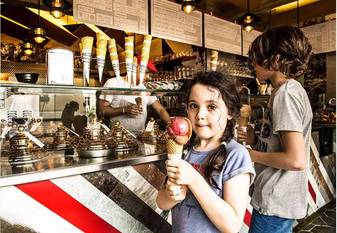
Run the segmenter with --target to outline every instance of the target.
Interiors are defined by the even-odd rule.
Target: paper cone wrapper
[[[94,38],[89,36],[88,36],[81,38],[82,50],[86,51],[90,50],[90,52],[91,52],[93,45]]]
[[[117,61],[115,60],[111,60],[112,66],[115,73],[117,79],[121,78],[120,77],[120,72],[118,60]]]
[[[183,145],[181,145],[177,143],[172,139],[168,139],[166,143],[167,152],[168,156],[168,159],[173,160],[177,160],[182,159]]]
[[[140,84],[142,84],[144,80],[147,68],[147,66],[142,64],[140,66],[140,71],[139,76]]]
[[[103,72],[105,61],[105,56],[97,56],[97,62],[99,77],[99,82],[101,83],[102,78],[103,74]]]
[[[91,57],[91,53],[87,53],[83,52],[82,54],[83,66],[83,78],[84,78],[83,82],[84,86],[85,86],[89,85],[90,73],[90,65]],[[86,80],[86,84],[85,82]]]
[[[137,76],[137,59],[135,56],[133,61],[132,68],[132,81],[131,81],[133,86],[136,86]]]

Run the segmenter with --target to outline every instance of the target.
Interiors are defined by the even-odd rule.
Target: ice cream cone
[[[125,58],[127,74],[127,78],[129,85],[131,85],[132,75],[132,66],[133,62],[134,48],[134,37],[132,36],[130,36],[125,38],[125,48],[126,58]]]
[[[82,54],[83,66],[83,86],[89,86],[90,76],[90,68],[91,54],[93,43],[94,38],[92,37],[87,36],[82,38],[81,39]]]
[[[96,47],[99,47],[98,44],[99,41],[103,40],[107,41],[107,40],[104,34],[100,32],[97,32],[96,35]]]
[[[106,50],[100,49],[96,49],[96,55],[97,61],[96,59],[98,69],[99,77],[99,81],[101,84],[103,73],[105,61],[105,56]]]
[[[139,76],[140,84],[142,84],[144,80],[145,75],[147,68],[147,66],[149,58],[150,51],[151,45],[152,36],[150,35],[145,35],[144,38],[142,50],[140,66],[140,71]]]
[[[182,158],[183,146],[185,145],[181,145],[175,142],[174,139],[170,139],[172,138],[168,139],[166,143],[166,147],[168,155],[168,159],[173,160],[177,160]]]
[[[211,53],[211,61],[210,66],[212,71],[216,71],[218,63],[218,52],[216,50],[212,50]]]
[[[110,39],[108,42],[108,46],[110,58],[112,65],[114,71],[116,76],[117,80],[120,81],[120,74],[119,61],[117,51],[115,39]]]
[[[245,132],[246,132],[248,124],[249,124],[251,113],[252,111],[250,105],[245,104],[244,103],[240,109],[240,114],[239,121],[238,123],[240,128]],[[245,143],[244,141],[240,142],[244,145],[245,145]]]
[[[105,39],[101,39],[96,42],[96,46],[98,49],[102,49],[103,51],[103,48],[106,52],[107,46],[107,40]]]
[[[94,38],[89,36],[84,36],[86,37],[81,38],[82,50],[82,52],[89,53],[91,54],[91,52],[93,45]]]

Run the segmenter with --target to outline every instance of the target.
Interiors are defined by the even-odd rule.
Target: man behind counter
[[[112,124],[116,121],[120,121],[123,126],[132,132],[136,133],[144,130],[146,122],[147,114],[147,106],[151,105],[153,109],[157,112],[161,119],[168,125],[170,121],[170,117],[166,110],[159,101],[156,96],[147,96],[144,91],[144,96],[136,95],[107,95],[103,94],[99,96],[99,111],[100,115],[105,117],[109,117]],[[123,78],[118,82],[117,78],[110,78],[104,85],[104,87],[109,88],[113,87],[118,88],[129,88],[129,85]]]

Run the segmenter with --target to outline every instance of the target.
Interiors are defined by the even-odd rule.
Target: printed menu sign
[[[257,37],[261,34],[261,32],[254,30],[250,31],[252,32],[248,32],[244,30],[243,31],[243,54],[241,55],[246,56],[248,56],[248,52],[250,45],[254,40]]]
[[[143,34],[148,34],[148,7],[147,0],[123,0],[119,1],[109,0],[73,0],[73,15],[75,20],[87,23],[94,24],[98,26],[102,26],[110,28]]]
[[[210,15],[205,14],[205,47],[207,48],[241,55],[241,26],[224,20],[218,18]]]
[[[336,20],[332,20],[326,22],[302,28],[301,29],[308,38],[312,46],[315,53],[323,53],[327,52],[336,51]]]
[[[184,13],[181,9],[181,5],[176,3],[171,2],[166,0],[151,0],[151,12],[152,16],[151,25],[151,34],[157,37],[185,43],[200,46],[202,46],[202,12],[194,11],[189,14]]]

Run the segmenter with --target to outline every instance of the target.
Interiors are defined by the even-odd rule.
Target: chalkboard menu
[[[322,53],[336,51],[336,20],[330,20],[332,21],[327,21],[323,23],[317,24],[314,25],[301,28],[301,29],[308,38],[312,46],[315,53]]]
[[[237,54],[241,55],[241,26],[224,20],[218,18],[210,15],[205,14],[205,48],[213,49],[230,53]]]
[[[252,32],[248,32],[244,30],[243,31],[243,54],[241,55],[246,56],[248,56],[248,52],[250,45],[254,40],[257,37],[261,34],[261,32],[254,30],[250,31]]]
[[[184,13],[181,9],[181,5],[176,3],[171,2],[166,0],[151,0],[151,12],[152,16],[151,25],[151,34],[156,37],[162,38],[194,45],[202,46],[202,13],[198,11],[194,11],[189,14]]]
[[[73,15],[75,20],[83,22],[120,30],[142,34],[148,34],[148,4],[147,0],[131,0],[125,1],[103,0],[73,0]]]

